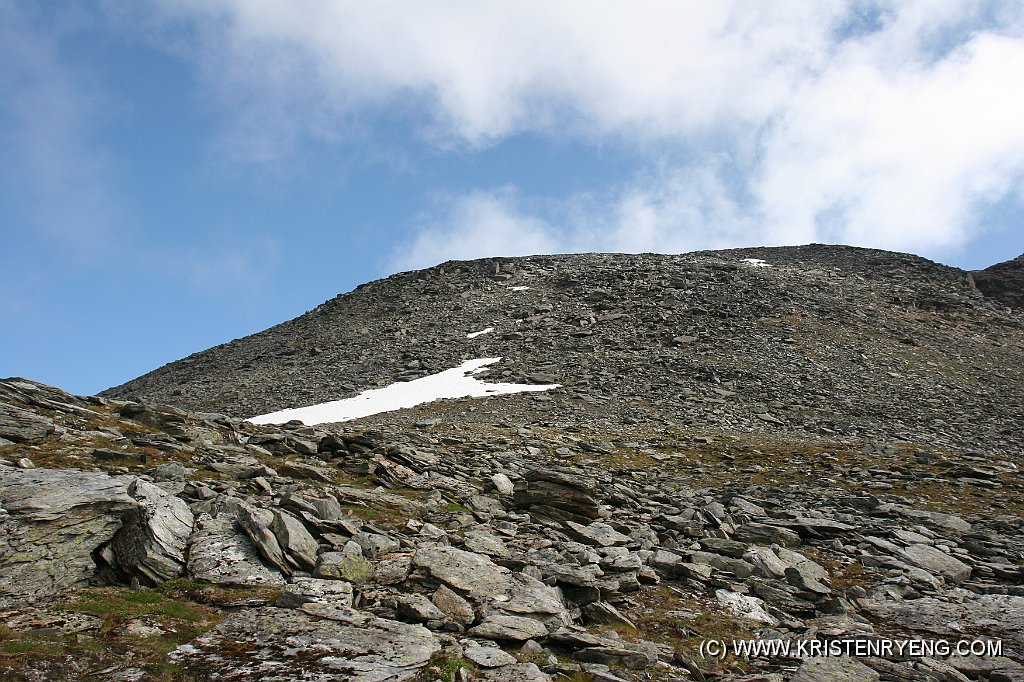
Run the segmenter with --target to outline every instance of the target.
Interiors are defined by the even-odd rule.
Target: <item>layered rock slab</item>
[[[210,632],[173,653],[171,659],[184,668],[210,677],[240,681],[289,682],[293,680],[319,680],[342,679],[363,682],[381,682],[413,679],[418,672],[442,646],[425,627],[379,618],[355,611],[348,611],[348,622],[341,622],[327,618],[316,618],[299,611],[271,608],[262,608],[240,612],[229,617]]]
[[[0,565],[3,569],[0,579],[0,604],[17,600],[30,600],[54,594],[69,588],[85,585],[96,571],[93,550],[112,539],[121,527],[125,514],[139,511],[140,504],[129,495],[125,482],[104,473],[75,470],[32,469],[28,470],[0,467]]]

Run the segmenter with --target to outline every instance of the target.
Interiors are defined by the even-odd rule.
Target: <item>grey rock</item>
[[[187,570],[187,576],[194,580],[216,584],[248,586],[271,585],[284,585],[285,579],[277,569],[264,566],[257,549],[248,536],[241,531],[232,515],[222,514],[215,517],[201,515],[197,518],[195,531],[189,543]]]
[[[283,608],[297,608],[311,602],[328,604],[334,606],[351,607],[353,603],[353,589],[352,584],[341,580],[330,580],[307,577],[293,577],[288,585],[279,595],[276,605]]]
[[[441,584],[430,599],[444,614],[447,619],[464,626],[472,624],[475,619],[473,607],[465,600],[446,586]]]
[[[139,510],[139,503],[129,495],[125,483],[104,473],[69,470],[1,468],[0,473],[0,552],[0,603],[45,597],[65,589],[85,585],[96,570],[92,552],[111,539],[122,525],[125,514]]]
[[[490,480],[500,495],[512,495],[514,491],[514,485],[507,475],[499,472],[491,476]]]
[[[291,575],[293,567],[290,561],[286,560],[284,553],[272,529],[275,518],[274,512],[268,509],[251,505],[243,502],[238,504],[237,518],[239,526],[244,530],[263,557],[273,566],[286,575]]]
[[[831,658],[811,658],[804,661],[793,676],[790,682],[879,682],[880,676],[876,671],[854,659],[847,657],[835,657]]]
[[[153,479],[158,482],[165,481],[182,481],[186,479],[189,471],[185,466],[177,462],[170,462],[156,466],[152,472]]]
[[[471,530],[466,532],[464,540],[464,546],[469,551],[494,557],[500,557],[508,555],[509,552],[503,540],[499,537],[491,533],[481,530]]]
[[[658,661],[657,649],[653,647],[645,647],[634,644],[628,644],[623,641],[596,647],[589,647],[578,650],[573,654],[573,658],[580,661],[603,664],[614,667],[635,670],[640,670],[654,666]]]
[[[374,577],[374,567],[362,554],[361,548],[355,542],[349,541],[341,552],[325,552],[320,555],[315,566],[314,574],[318,577],[337,579],[357,583],[365,582]]]
[[[166,580],[184,575],[186,566],[186,549],[193,530],[194,516],[185,501],[168,493],[158,486],[141,479],[136,479],[128,486],[128,493],[139,502],[140,507],[125,515],[123,528],[112,539],[110,547],[115,557],[116,567],[127,576],[140,577],[145,584],[154,585]]]
[[[361,531],[351,538],[362,548],[364,556],[374,560],[381,555],[394,552],[400,550],[400,544],[394,539],[387,536],[376,533],[372,533]]]
[[[412,569],[412,558],[410,554],[392,554],[380,558],[374,566],[374,581],[383,585],[394,585],[405,581],[409,575]]]
[[[427,547],[418,549],[413,557],[414,565],[426,570],[435,578],[464,593],[475,599],[482,599],[495,595],[508,594],[511,581],[511,570],[495,564],[485,556],[451,547]]]
[[[468,640],[463,643],[464,647],[464,654],[466,658],[482,668],[495,668],[517,664],[517,660],[509,654],[494,646],[483,645],[472,640]]]
[[[0,401],[0,437],[16,443],[37,443],[54,431],[53,419],[5,401]]]
[[[208,633],[172,653],[169,659],[188,672],[226,679],[352,679],[367,682],[379,682],[412,678],[442,647],[427,628],[355,613],[348,614],[354,622],[317,618],[300,611],[268,608],[245,611],[232,615]],[[217,655],[228,648],[233,652],[231,656]]]
[[[596,521],[586,526],[570,521],[565,521],[564,525],[571,536],[583,543],[601,547],[609,547],[615,545],[624,545],[633,541],[630,537],[619,532],[606,523]]]
[[[552,678],[541,670],[533,663],[518,663],[508,666],[482,671],[480,679],[490,682],[551,682]]]
[[[487,617],[478,625],[469,630],[469,634],[478,637],[497,640],[522,642],[527,640],[546,636],[549,632],[546,626],[537,620],[528,617],[499,614],[495,613]]]
[[[398,596],[397,613],[401,619],[422,622],[438,620],[444,620],[447,614],[443,611],[424,595],[417,593]]]
[[[788,528],[764,523],[752,522],[738,527],[733,535],[735,539],[743,542],[756,544],[769,545],[776,544],[787,547],[797,547],[802,543],[799,534]]]
[[[585,524],[600,517],[600,507],[595,498],[595,491],[586,480],[570,471],[558,469],[534,469],[526,473],[523,480],[516,483],[514,495],[514,501],[517,507],[529,510],[535,514],[562,521],[572,521]]]
[[[931,573],[940,575],[955,583],[960,583],[971,576],[971,567],[955,558],[930,545],[916,544],[900,550],[900,555],[907,561]]]
[[[861,600],[862,609],[873,617],[911,630],[949,638],[959,638],[966,632],[983,632],[989,637],[1013,643],[1013,647],[1024,648],[1024,596],[994,594],[988,595],[979,595],[958,591],[958,601],[945,600],[935,597],[926,597],[903,602],[878,601],[871,599]]]
[[[315,539],[298,519],[283,511],[275,511],[270,529],[277,541],[278,545],[293,565],[304,570],[311,570],[316,563],[319,546]]]

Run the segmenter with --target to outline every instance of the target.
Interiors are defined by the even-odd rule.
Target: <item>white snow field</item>
[[[532,385],[505,383],[487,383],[473,376],[487,366],[499,362],[500,358],[483,358],[466,361],[461,366],[407,382],[398,382],[382,388],[368,390],[355,397],[298,408],[292,408],[254,417],[248,420],[256,424],[281,424],[291,420],[299,420],[308,426],[327,423],[343,422],[375,414],[407,408],[442,399],[469,397],[479,397],[552,390],[560,384]]]
[[[753,267],[771,267],[773,266],[762,259],[748,258],[744,258],[741,262]]]
[[[490,333],[494,331],[494,327],[488,327],[479,331],[468,333],[466,334],[466,338],[469,339],[475,338],[482,335]]]
[[[528,286],[512,286],[514,287],[509,287],[509,290],[514,291],[525,291],[530,289],[530,287]]]

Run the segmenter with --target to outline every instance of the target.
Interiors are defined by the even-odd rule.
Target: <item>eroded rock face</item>
[[[0,437],[16,443],[29,443],[38,442],[54,431],[53,421],[45,416],[9,403],[0,402]]]
[[[139,577],[144,584],[153,585],[185,574],[186,549],[194,527],[194,516],[184,500],[143,479],[136,479],[128,485],[128,494],[139,502],[139,508],[125,515],[123,528],[115,535],[109,546],[100,551],[108,558],[112,567],[129,577]]]
[[[411,679],[442,646],[434,635],[424,627],[365,615],[353,616],[355,623],[338,622],[329,618],[314,618],[301,611],[265,608],[245,611],[230,617],[210,632],[172,654],[172,659],[187,670],[234,680],[286,681],[308,679],[345,679],[373,682]],[[219,655],[226,650],[232,651],[230,656]]]
[[[85,585],[96,571],[93,551],[110,540],[121,527],[126,514],[140,511],[140,504],[129,495],[125,482],[101,472],[41,469],[23,470],[0,466],[0,522],[0,603],[48,596],[69,588]]]

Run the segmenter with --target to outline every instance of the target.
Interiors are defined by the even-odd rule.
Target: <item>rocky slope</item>
[[[21,378],[0,382],[0,679],[23,680],[761,680],[1024,680],[1024,439],[1021,434],[1024,322],[1018,311],[973,289],[968,274],[911,256],[839,247],[814,246],[665,256],[566,256],[455,263],[366,285],[282,326],[183,360],[98,397],[78,397]],[[564,385],[550,392],[436,402],[343,424],[258,426],[240,417],[354,394],[363,388],[429,374],[483,356],[503,356],[491,378]],[[1002,647],[965,656],[927,650],[817,657],[809,646],[850,646],[913,638],[952,642],[977,638]],[[777,640],[791,648],[755,656],[711,655],[708,640]]]
[[[997,264],[972,273],[978,289],[982,291],[984,295],[1000,301],[1009,307],[1020,310],[1024,305],[1024,253],[1015,259]]]
[[[554,407],[545,400],[507,399],[508,416],[528,421],[553,412],[561,423],[629,422],[811,437],[838,435],[1020,452],[1019,424],[1024,422],[1024,317],[973,288],[968,273],[913,256],[857,248],[814,245],[669,255],[575,255],[455,262],[370,283],[267,331],[190,356],[109,391],[103,395],[248,416],[353,396],[364,390],[445,370],[477,357],[502,357],[489,376],[505,381],[563,384]],[[746,258],[764,259],[771,267],[753,267]],[[470,339],[465,335],[490,327],[495,331]]]

